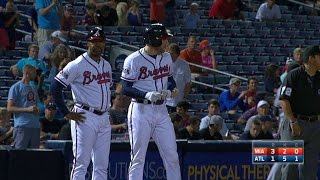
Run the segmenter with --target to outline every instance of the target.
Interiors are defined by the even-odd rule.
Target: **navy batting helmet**
[[[162,43],[162,39],[168,38],[173,36],[172,35],[172,34],[167,33],[165,26],[161,24],[157,23],[156,24],[152,24],[148,27],[145,29],[144,36],[144,43],[151,46],[156,47],[160,47]]]
[[[105,41],[105,37],[106,38],[104,33],[102,29],[99,27],[95,27],[88,33],[87,40],[90,41]]]

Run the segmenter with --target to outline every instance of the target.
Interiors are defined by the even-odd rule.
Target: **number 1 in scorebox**
[[[304,146],[303,141],[298,140],[300,141],[253,141],[252,146],[252,163],[255,164],[268,164],[277,162],[284,163],[295,163],[299,164],[304,162]]]

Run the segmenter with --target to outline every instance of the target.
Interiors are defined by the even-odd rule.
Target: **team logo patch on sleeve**
[[[125,68],[121,71],[125,74],[129,74],[130,72],[131,71],[127,68]]]
[[[69,74],[65,72],[63,71],[64,70],[60,71],[60,74],[66,79],[68,79],[69,75]]]

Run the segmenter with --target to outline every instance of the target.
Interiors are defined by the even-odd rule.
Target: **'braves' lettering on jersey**
[[[111,95],[110,88],[112,81],[112,73],[110,64],[105,60],[101,58],[100,62],[98,63],[90,58],[85,52],[84,54],[68,64],[64,69],[59,72],[59,74],[54,78],[61,83],[66,86],[71,85],[74,102],[87,105],[95,109],[99,110],[104,111],[110,108],[111,104]]]
[[[110,73],[108,72],[106,72],[95,74],[89,71],[85,71],[83,74],[84,79],[83,81],[83,85],[88,84],[89,84],[93,81],[97,81],[98,84],[102,84],[109,83],[111,79],[110,77]]]
[[[156,59],[150,56],[145,52],[144,48],[137,51],[130,55],[125,59],[121,79],[131,82],[134,82],[133,87],[145,92],[156,91],[167,90],[167,81],[168,77],[172,76],[172,61],[171,57],[169,53],[163,53],[156,56]]]
[[[138,80],[143,79],[145,79],[149,77],[150,76],[152,76],[154,80],[160,79],[160,78],[164,77],[169,76],[169,73],[170,69],[169,65],[164,65],[166,66],[161,66],[158,68],[156,68],[152,70],[147,70],[149,69],[145,66],[142,66],[140,69],[140,74],[138,78]]]

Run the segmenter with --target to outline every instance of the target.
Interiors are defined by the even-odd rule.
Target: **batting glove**
[[[161,93],[154,91],[150,92],[148,92],[145,96],[145,98],[152,102],[157,102],[155,101],[161,100],[162,96]]]
[[[162,90],[161,92],[162,100],[168,99],[171,98],[171,91],[169,90]]]

